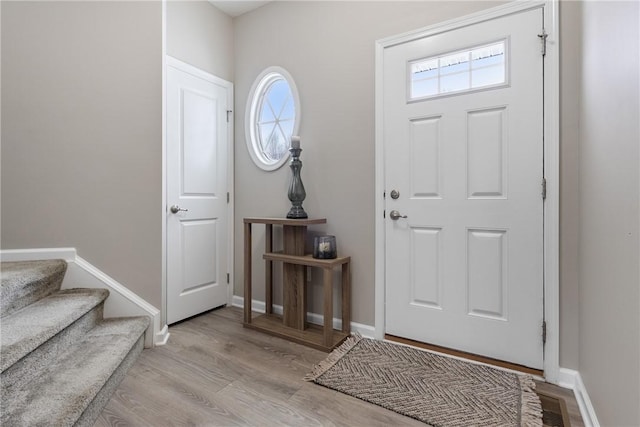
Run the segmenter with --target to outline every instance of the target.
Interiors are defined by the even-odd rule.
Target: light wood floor
[[[242,327],[242,311],[237,308],[222,308],[170,327],[171,336],[167,345],[145,350],[122,382],[94,426],[277,426],[281,425],[300,426],[425,426],[422,423],[338,392],[302,380],[303,376],[311,370],[312,366],[327,357],[325,353]],[[582,426],[572,392],[544,384],[545,391],[557,392],[567,399],[572,426]]]

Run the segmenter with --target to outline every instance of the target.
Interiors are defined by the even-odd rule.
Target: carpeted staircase
[[[138,317],[103,319],[104,302],[110,292],[104,289],[60,289],[67,265],[62,259],[45,261],[7,262],[1,263],[0,312],[0,399],[0,426],[91,426],[124,376],[144,347],[144,333],[150,323],[148,317]]]

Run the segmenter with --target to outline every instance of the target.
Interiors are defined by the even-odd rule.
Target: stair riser
[[[2,396],[10,392],[12,388],[20,386],[29,382],[38,375],[41,369],[63,352],[71,345],[99,323],[103,318],[104,302],[98,305],[49,340],[27,355],[3,372],[0,377],[2,385],[0,391]]]
[[[39,274],[32,280],[25,279],[21,277],[22,280],[7,280],[7,277],[11,275],[11,271],[7,272],[4,267],[8,265],[13,265],[28,264],[25,262],[7,263],[3,263],[3,281],[0,299],[0,317],[4,317],[25,307],[59,290],[63,281],[67,267],[66,263],[62,261],[55,263],[53,260],[50,265],[43,266]]]
[[[115,391],[124,378],[131,367],[136,361],[138,357],[144,349],[144,332],[131,350],[107,382],[96,396],[90,405],[88,406],[73,427],[89,427],[93,426],[96,420],[100,415],[103,409],[107,404]]]

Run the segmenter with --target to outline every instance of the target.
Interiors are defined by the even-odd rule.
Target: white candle
[[[294,149],[300,149],[300,137],[298,136],[292,136],[291,139],[291,148]]]

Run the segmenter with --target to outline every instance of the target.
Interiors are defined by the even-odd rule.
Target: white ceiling
[[[241,0],[219,1],[209,0],[209,2],[217,8],[221,10],[228,15],[232,17],[236,17],[241,15],[245,13],[258,8],[271,1],[255,1]]]

